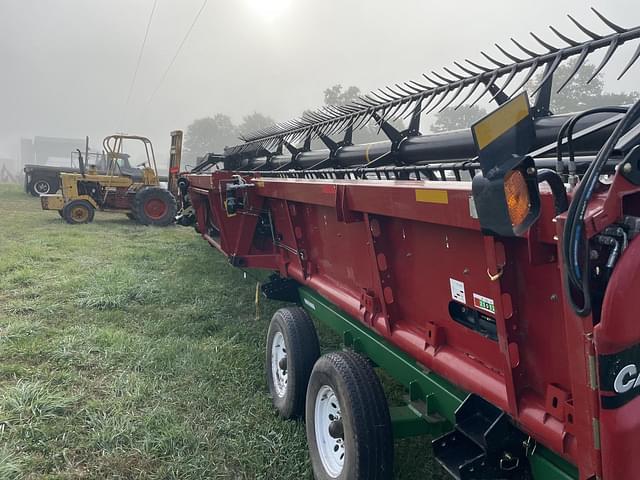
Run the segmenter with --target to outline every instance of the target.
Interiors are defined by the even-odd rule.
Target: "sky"
[[[282,121],[298,116],[305,109],[321,106],[324,89],[334,84],[355,85],[364,91],[407,80],[420,78],[421,74],[464,59],[481,60],[480,49],[495,53],[494,42],[507,45],[512,36],[538,51],[542,48],[531,41],[528,32],[533,30],[552,43],[559,43],[548,30],[550,23],[575,39],[585,38],[566,17],[567,12],[598,32],[608,31],[589,9],[592,5],[616,23],[628,27],[640,25],[640,3],[636,0],[584,0],[519,2],[504,0],[462,1],[401,0],[209,0],[178,57],[161,84],[160,80],[204,0],[158,0],[130,103],[126,101],[154,0],[0,0],[0,158],[18,158],[20,138],[37,135],[79,138],[89,135],[96,146],[101,138],[118,130],[151,137],[161,157],[168,155],[170,130],[185,129],[192,120],[224,112],[238,124],[244,115],[260,112]],[[640,61],[618,83],[614,80],[636,47],[637,43],[621,48],[605,71],[608,91],[640,90]]]

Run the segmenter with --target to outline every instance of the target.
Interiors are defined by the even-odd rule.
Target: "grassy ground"
[[[211,478],[302,479],[311,477],[303,423],[278,420],[269,401],[263,373],[264,341],[269,318],[278,305],[264,302],[260,307],[260,321],[255,321],[255,283],[229,264],[190,229],[175,227],[160,229],[137,226],[121,215],[97,214],[93,225],[67,226],[55,212],[40,211],[39,201],[14,186],[0,185],[0,479],[206,479]],[[396,441],[396,478],[436,478],[427,438]],[[335,341],[323,333],[323,346],[332,346]]]

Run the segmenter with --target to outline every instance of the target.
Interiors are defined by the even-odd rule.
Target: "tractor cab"
[[[103,142],[104,154],[101,160],[107,164],[99,170],[95,166],[87,164],[88,155],[77,150],[80,173],[65,173],[60,175],[62,187],[62,194],[41,196],[42,208],[46,210],[57,210],[62,218],[71,224],[92,222],[96,210],[125,213],[129,218],[145,225],[165,226],[173,222],[176,212],[176,202],[172,193],[160,186],[155,156],[151,141],[147,137],[117,134],[106,137]],[[144,160],[132,167],[129,147],[137,151]]]

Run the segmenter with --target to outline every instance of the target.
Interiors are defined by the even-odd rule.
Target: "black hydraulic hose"
[[[598,107],[580,113],[569,120],[567,127],[567,142],[569,157],[569,174],[575,174],[575,151],[573,143],[573,133],[576,123],[581,119],[588,116],[599,113],[625,113],[629,110],[628,107]]]
[[[591,311],[591,307],[589,291],[589,274],[588,267],[589,257],[588,244],[584,229],[584,216],[589,200],[595,189],[601,171],[614,150],[616,144],[620,138],[640,117],[640,100],[630,107],[603,146],[585,174],[576,191],[568,212],[564,229],[562,249],[564,270],[567,277],[568,297],[575,312],[581,316],[587,316]],[[582,293],[583,299],[583,306],[577,306],[573,300],[571,286]],[[582,263],[579,258],[579,253],[581,245],[583,250]]]
[[[546,182],[552,190],[554,201],[556,216],[564,212],[568,209],[569,205],[567,194],[564,183],[560,175],[553,170],[549,169],[539,169],[537,175],[538,183]]]
[[[599,113],[625,113],[629,107],[598,107],[580,113],[570,118],[563,124],[558,132],[557,138],[556,155],[556,171],[561,175],[564,170],[564,164],[562,150],[562,141],[563,137],[567,136],[567,143],[569,158],[569,174],[575,174],[575,152],[573,144],[573,133],[575,126],[579,120],[588,116]]]

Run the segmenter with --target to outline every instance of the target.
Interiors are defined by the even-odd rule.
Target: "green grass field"
[[[303,422],[281,421],[272,410],[263,373],[264,343],[269,318],[280,305],[268,301],[259,304],[260,319],[256,320],[255,281],[233,268],[189,228],[175,227],[160,229],[135,225],[123,215],[98,213],[93,224],[69,226],[54,212],[41,210],[39,200],[25,194],[16,186],[0,185],[0,479],[301,479],[311,478]],[[396,441],[396,477],[404,479],[441,479],[430,455],[429,438]],[[323,348],[335,347],[335,339],[321,331]],[[398,394],[387,379],[385,387]]]

